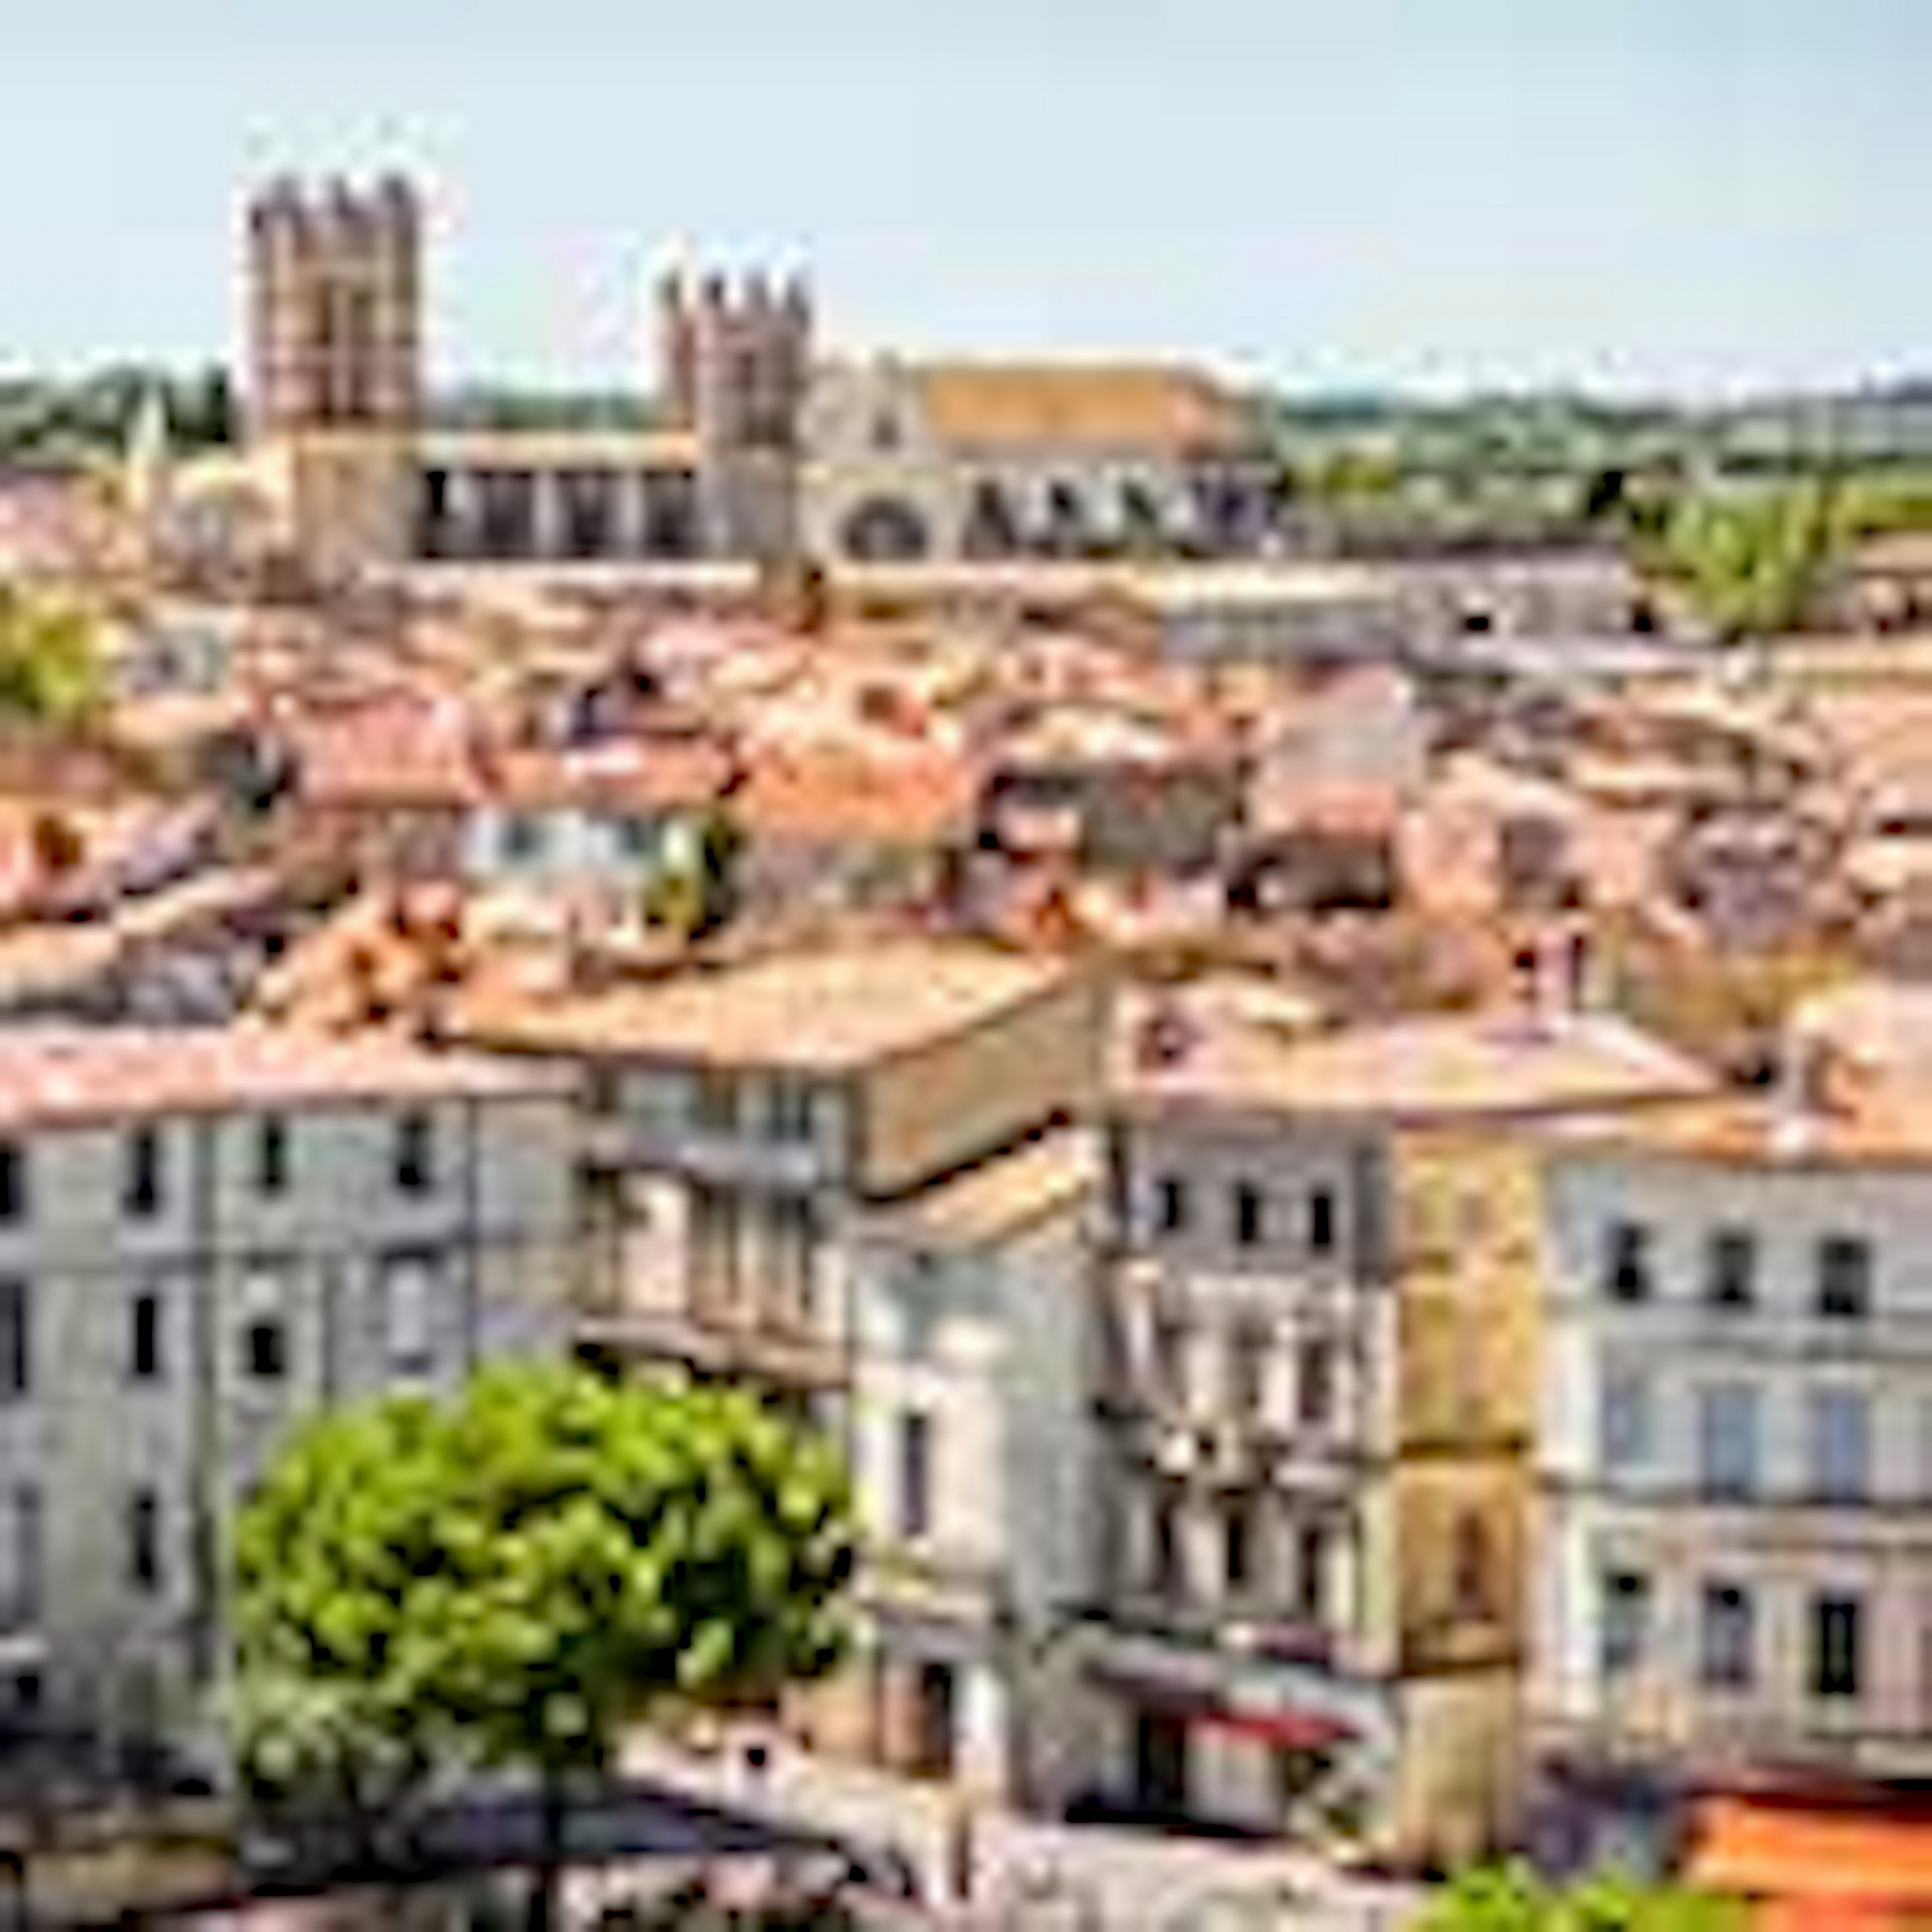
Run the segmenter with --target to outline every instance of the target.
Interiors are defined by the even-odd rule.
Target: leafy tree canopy
[[[1726,640],[1775,634],[1798,628],[1810,615],[1843,548],[1843,523],[1833,491],[1821,484],[1787,490],[1756,491],[1732,497],[1691,496],[1681,502],[1671,514],[1650,560],[1660,573],[1678,582],[1705,619]]]
[[[0,583],[0,716],[59,725],[76,724],[96,710],[102,694],[101,661],[98,628],[93,617],[77,604],[44,597]]]
[[[322,1416],[293,1438],[242,1514],[237,1529],[238,1743],[258,1794],[393,1803],[434,1763],[526,1764],[542,1771],[548,1789],[572,1770],[602,1767],[622,1721],[665,1698],[728,1701],[824,1671],[837,1659],[842,1634],[841,1594],[854,1562],[848,1482],[832,1447],[736,1391],[664,1383],[616,1385],[578,1369],[520,1365],[486,1369],[454,1405],[400,1395]]]
[[[1603,1875],[1564,1888],[1548,1885],[1521,1865],[1480,1867],[1464,1873],[1432,1900],[1418,1922],[1418,1932],[1744,1932],[1744,1909],[1732,1901],[1674,1887],[1649,1887],[1618,1876]]]

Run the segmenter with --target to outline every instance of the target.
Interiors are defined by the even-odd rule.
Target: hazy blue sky
[[[1303,386],[1578,381],[1708,388],[1932,368],[1932,3],[1918,0],[5,0],[0,30],[0,363],[80,363],[104,353],[228,354],[238,340],[234,218],[243,189],[260,173],[409,166],[433,188],[432,358],[439,376],[489,371],[602,382],[628,382],[641,349],[645,278],[679,236],[724,260],[809,263],[831,344],[1005,352],[1059,349],[1197,352]]]

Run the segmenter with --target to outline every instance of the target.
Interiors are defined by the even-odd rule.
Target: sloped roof
[[[941,442],[976,448],[1150,448],[1167,452],[1245,445],[1253,439],[1250,414],[1231,394],[1198,372],[1159,364],[980,363],[962,362],[926,364],[913,372],[923,413],[932,434]]]

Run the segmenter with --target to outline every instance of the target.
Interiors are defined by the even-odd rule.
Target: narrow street
[[[974,1814],[972,1898],[964,1905],[951,1898],[948,1880],[950,1798],[944,1789],[778,1747],[760,1772],[751,1770],[738,1748],[703,1756],[641,1734],[626,1743],[624,1772],[805,1829],[840,1834],[856,1844],[896,1850],[919,1874],[925,1896],[940,1905],[938,1922],[964,1932],[1035,1928],[1045,1932],[1274,1932],[1291,1927],[1321,1932],[1394,1932],[1412,1912],[1415,1895],[1408,1888],[1354,1880],[1306,1852],[1105,1827],[1056,1824],[988,1810]]]

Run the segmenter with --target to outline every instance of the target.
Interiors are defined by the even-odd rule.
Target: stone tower
[[[310,429],[344,427],[413,428],[420,403],[421,220],[416,196],[407,182],[391,176],[364,193],[339,181],[311,195],[289,182],[275,184],[252,202],[248,220],[251,344],[249,421],[253,436],[268,438]]]
[[[313,191],[285,180],[271,185],[249,203],[246,232],[250,377],[246,419],[251,444],[276,451],[286,476],[293,544],[309,561],[327,570],[400,559],[407,552],[414,488],[413,440],[422,413],[422,212],[415,190],[393,176],[362,190],[338,180]]]
[[[801,278],[775,289],[762,274],[752,274],[734,290],[721,274],[706,274],[693,286],[682,274],[674,272],[662,278],[658,289],[658,392],[670,427],[690,433],[696,443],[698,489],[707,548],[716,554],[782,559],[794,551],[802,424],[811,368],[812,317],[810,295]]]

